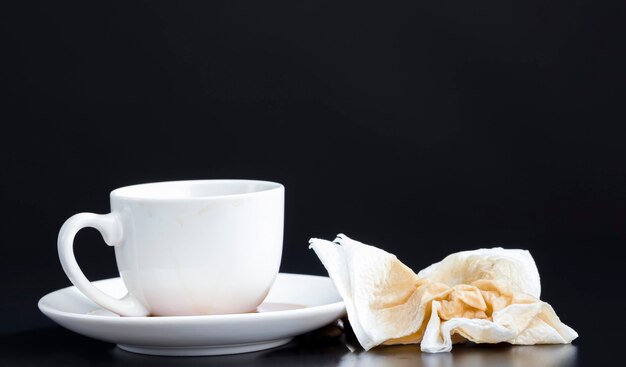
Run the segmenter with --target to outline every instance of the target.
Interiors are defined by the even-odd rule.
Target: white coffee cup
[[[60,230],[58,240],[59,257],[64,270],[71,281],[83,294],[102,307],[123,316],[172,316],[238,313],[254,311],[267,295],[279,270],[282,252],[284,209],[284,186],[275,182],[247,180],[200,180],[151,183],[124,187],[110,192],[111,213],[103,215],[88,213],[77,214],[68,219]],[[73,241],[77,232],[83,227],[92,227],[99,230],[107,244],[114,247],[118,269],[129,293],[121,299],[112,298],[92,285],[79,268],[73,253]]]

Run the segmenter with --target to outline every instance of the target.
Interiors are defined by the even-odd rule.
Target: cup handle
[[[110,246],[118,246],[122,244],[122,227],[118,215],[115,212],[104,215],[89,213],[80,213],[71,217],[64,223],[59,232],[58,241],[58,250],[60,261],[65,272],[72,283],[87,297],[100,306],[122,316],[146,316],[150,313],[138,300],[129,293],[121,299],[117,299],[104,293],[93,285],[84,275],[76,261],[73,249],[73,244],[75,236],[80,229],[87,227],[92,227],[98,230],[101,234],[105,242]]]

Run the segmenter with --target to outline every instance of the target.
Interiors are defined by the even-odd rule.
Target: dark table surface
[[[602,365],[601,340],[596,345],[578,342],[568,345],[518,346],[504,345],[455,345],[451,353],[430,354],[421,353],[417,345],[385,346],[365,352],[359,346],[350,330],[337,337],[318,330],[295,338],[292,342],[282,347],[256,352],[224,356],[198,357],[160,357],[136,354],[124,351],[111,344],[90,339],[58,327],[49,327],[0,336],[0,366],[133,366],[137,365],[156,366],[340,366],[413,366],[439,367],[460,366],[559,366]]]

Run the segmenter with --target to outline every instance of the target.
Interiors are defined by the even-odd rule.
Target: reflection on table
[[[298,337],[292,342],[280,348],[257,352],[234,355],[205,357],[161,357],[137,354],[124,351],[111,344],[96,341],[73,333],[59,327],[53,327],[14,334],[0,337],[0,366],[15,366],[37,365],[56,366],[81,366],[85,365],[108,366],[199,366],[294,366],[301,367],[314,366],[365,367],[369,366],[382,367],[421,367],[480,366],[484,367],[507,366],[531,366],[572,367],[578,364],[577,346],[572,345],[512,346],[503,344],[495,345],[455,345],[452,353],[429,354],[421,353],[418,345],[387,346],[375,348],[367,352],[363,351],[350,333],[331,337],[326,333],[313,332]]]
[[[418,345],[384,346],[366,352],[361,349],[353,338],[344,336],[334,339],[324,339],[312,333],[298,338],[293,342],[283,347],[259,352],[236,355],[177,359],[141,355],[129,353],[116,348],[111,351],[111,357],[120,365],[128,366],[143,363],[156,366],[194,366],[199,364],[221,366],[291,366],[297,364],[298,367],[315,366],[364,367],[444,367],[461,366],[492,367],[508,366],[519,367],[537,366],[564,367],[576,366],[577,356],[577,347],[572,345],[513,346],[505,344],[493,345],[456,345],[451,353],[427,354],[420,351]]]

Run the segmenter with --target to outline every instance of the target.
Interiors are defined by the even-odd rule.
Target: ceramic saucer
[[[295,336],[323,326],[345,315],[345,307],[331,280],[327,277],[280,273],[277,278],[267,298],[255,313],[223,315],[159,317],[121,317],[103,309],[85,297],[74,286],[55,291],[41,298],[38,305],[42,312],[63,327],[89,337],[116,344],[122,349],[132,352],[157,355],[188,356],[231,354],[262,350],[286,344]],[[93,282],[95,286],[112,296],[121,297],[126,294],[126,289],[120,277]]]

